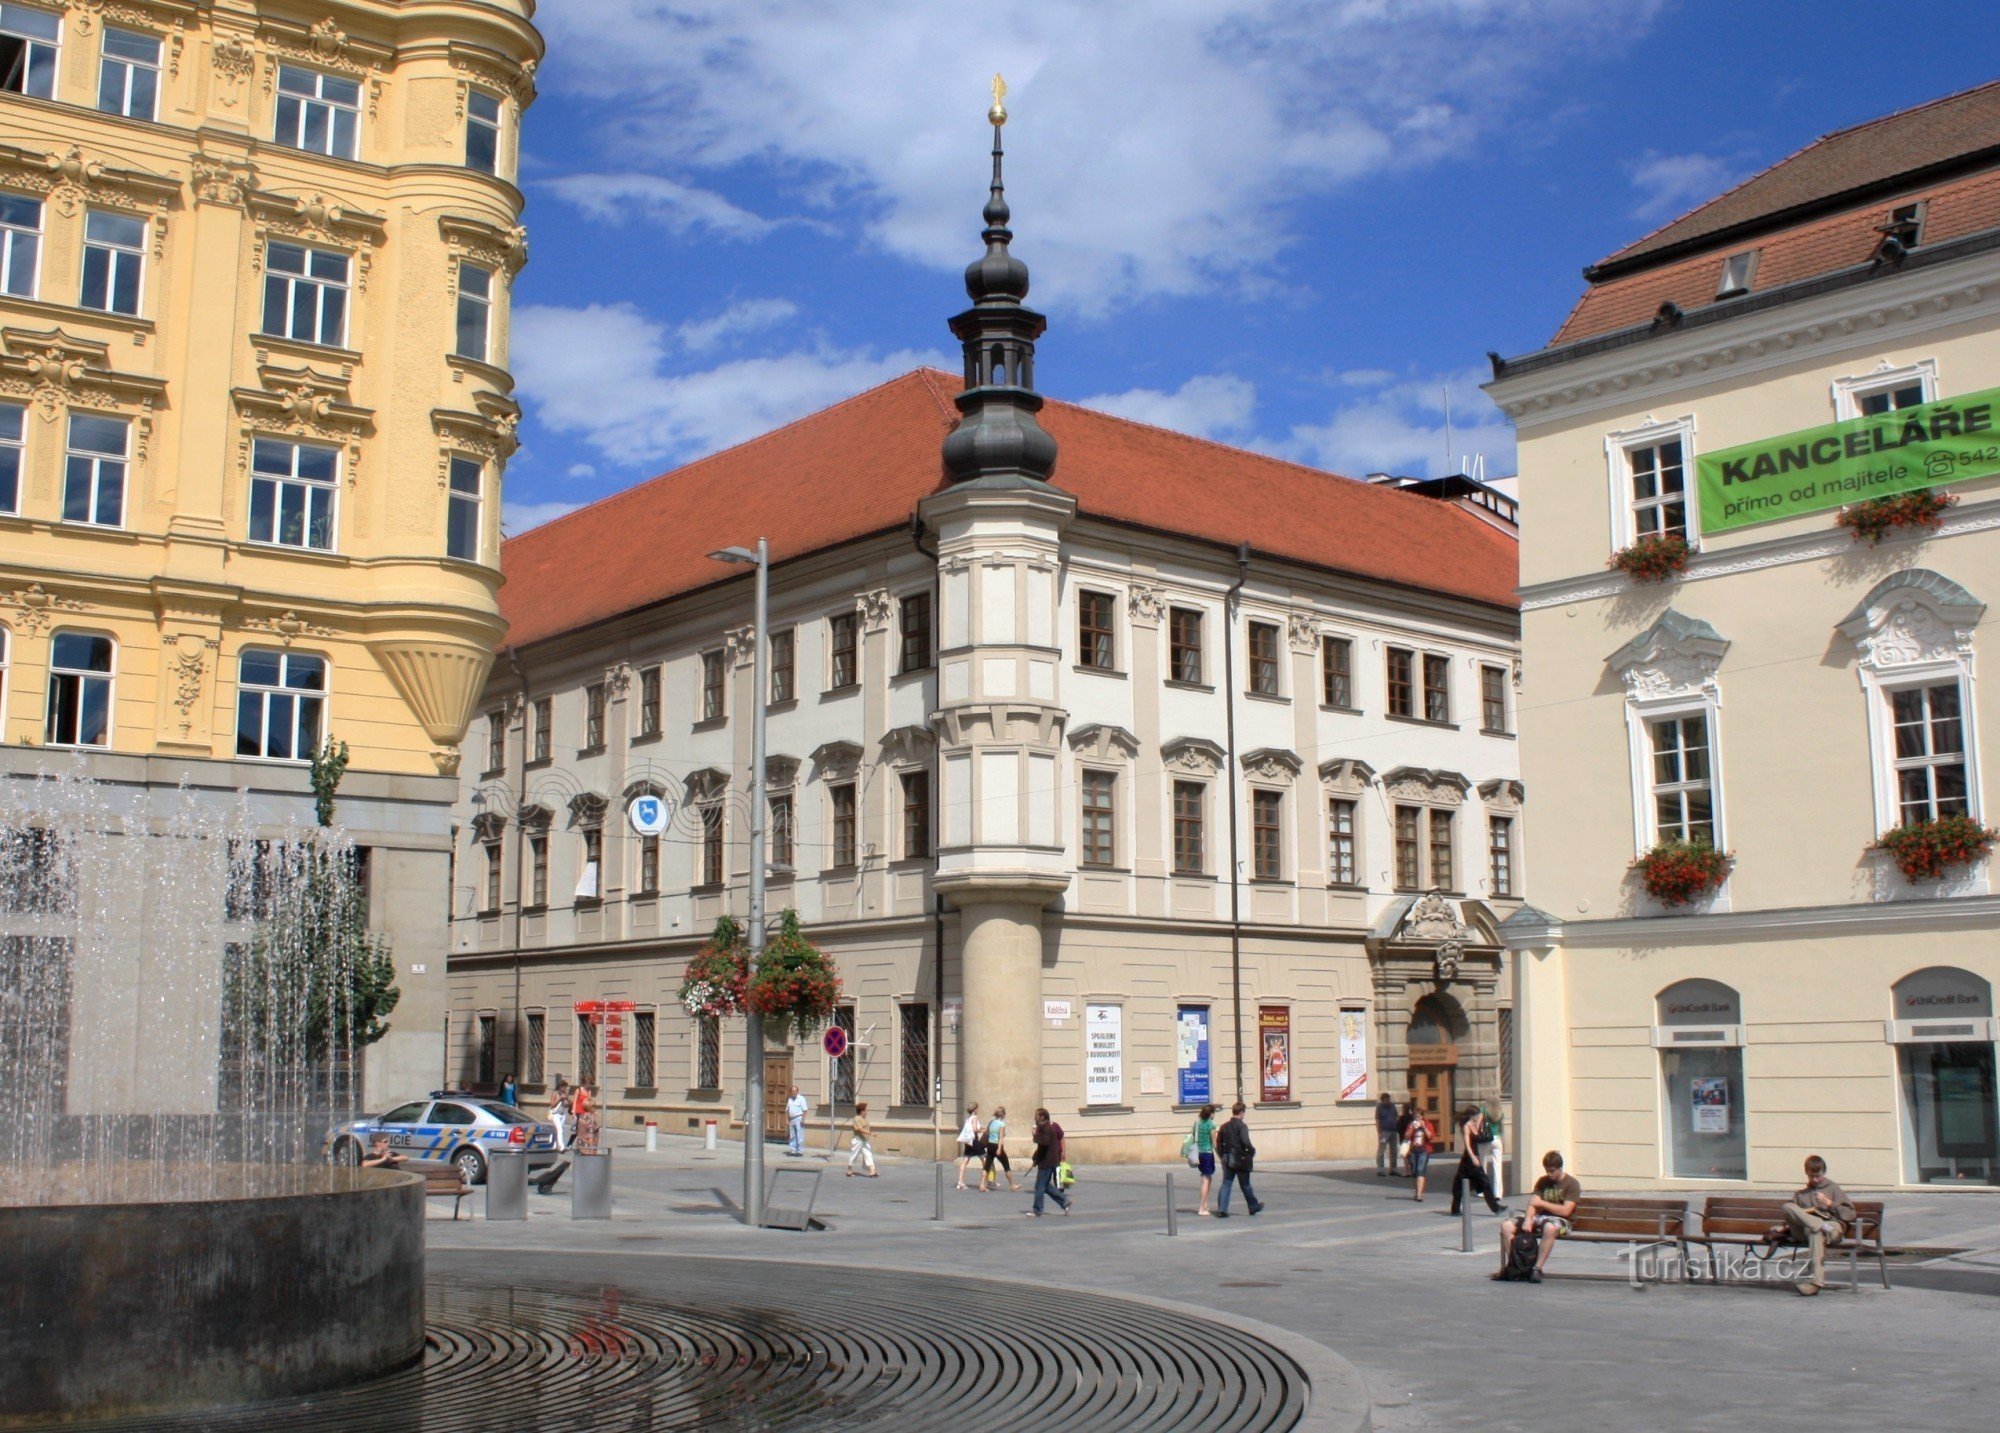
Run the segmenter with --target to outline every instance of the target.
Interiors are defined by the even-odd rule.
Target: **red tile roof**
[[[767,538],[775,562],[904,526],[922,498],[943,486],[940,444],[956,420],[957,376],[922,368],[750,441],[686,465],[522,534],[502,545],[502,608],[514,645],[532,643],[727,579],[731,571],[705,557],[712,549]],[[1260,554],[1507,608],[1516,606],[1517,542],[1455,506],[1051,400],[1041,418],[1061,447],[1054,485],[1077,497],[1081,515],[1227,544],[1247,539]]]

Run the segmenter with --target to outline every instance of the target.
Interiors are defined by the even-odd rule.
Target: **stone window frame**
[[[664,730],[664,666],[659,662],[642,667],[639,673],[639,699],[636,703],[634,741],[646,741],[660,737]]]
[[[1715,850],[1728,850],[1721,714],[1723,702],[1718,670],[1730,644],[1705,622],[1689,619],[1670,607],[1655,623],[1614,654],[1608,663],[1626,687],[1624,710],[1627,725],[1635,856],[1646,853],[1659,839],[1654,792],[1653,722],[1699,714],[1707,719],[1710,803]]]
[[[1288,663],[1286,659],[1286,621],[1279,616],[1244,613],[1242,633],[1244,639],[1243,684],[1242,695],[1263,700],[1284,700],[1289,698]],[[1257,665],[1260,659],[1257,655],[1253,634],[1261,630],[1268,632],[1270,641],[1268,658],[1271,680],[1270,690],[1260,690],[1257,685]]]
[[[1286,883],[1294,878],[1298,864],[1295,834],[1289,837],[1286,830],[1294,815],[1290,798],[1303,764],[1294,751],[1277,748],[1258,748],[1242,755],[1239,760],[1244,772],[1244,817],[1250,836],[1250,875],[1247,879],[1260,884]],[[1275,870],[1265,875],[1258,866],[1259,854],[1256,847],[1258,798],[1275,794],[1277,807],[1275,828],[1277,843]]]
[[[1318,769],[1322,787],[1322,830],[1327,842],[1327,870],[1329,886],[1341,889],[1367,889],[1370,883],[1367,877],[1368,850],[1363,817],[1366,797],[1375,784],[1376,774],[1368,763],[1359,759],[1335,757],[1321,763]],[[1354,808],[1354,828],[1352,833],[1354,882],[1335,881],[1336,864],[1332,856],[1331,804],[1335,799],[1350,802]]]
[[[1604,441],[1607,472],[1611,553],[1630,546],[1639,536],[1632,485],[1631,455],[1636,451],[1674,441],[1682,444],[1685,538],[1691,548],[1698,548],[1701,536],[1693,475],[1696,467],[1696,419],[1692,413],[1662,420],[1648,414],[1637,427],[1607,432]]]
[[[1861,418],[1860,400],[1873,394],[1898,389],[1915,382],[1921,390],[1920,404],[1936,401],[1939,395],[1938,361],[1933,357],[1926,357],[1907,364],[1893,365],[1885,358],[1869,373],[1836,377],[1830,382],[1829,392],[1836,422]]]
[[[1204,607],[1182,603],[1168,605],[1166,616],[1167,664],[1165,682],[1187,686],[1209,686],[1206,658],[1206,621],[1208,613]],[[1179,658],[1183,653],[1192,654],[1193,675],[1183,675]],[[1182,619],[1192,619],[1192,642],[1181,641]]]
[[[1123,645],[1118,614],[1118,593],[1110,587],[1079,585],[1076,596],[1076,619],[1077,655],[1076,668],[1081,671],[1096,673],[1123,673],[1119,660]],[[1085,629],[1085,599],[1100,600],[1104,603],[1105,626]],[[1090,661],[1092,649],[1085,644],[1086,629],[1093,634],[1102,632],[1109,641],[1105,662]]]
[[[932,670],[936,664],[936,613],[931,591],[927,588],[901,594],[897,599],[897,630],[898,658],[896,675],[901,676],[913,675]],[[921,638],[921,660],[912,662],[912,638]],[[915,629],[911,625],[912,613],[920,610],[923,614],[921,623]]]
[[[1320,705],[1327,710],[1358,712],[1361,707],[1358,693],[1359,678],[1355,659],[1359,644],[1357,637],[1349,632],[1336,630],[1320,633]],[[1345,681],[1347,702],[1334,701],[1333,681],[1337,674]],[[1344,649],[1345,657],[1344,671],[1337,673],[1331,660],[1336,649]]]
[[[1111,724],[1091,723],[1068,732],[1067,741],[1075,755],[1077,802],[1077,863],[1080,868],[1101,871],[1130,870],[1131,862],[1126,858],[1133,849],[1129,807],[1130,776],[1140,748],[1139,740],[1127,729]],[[1084,804],[1085,779],[1087,772],[1111,777],[1111,822],[1112,856],[1110,862],[1093,862],[1085,859],[1086,814]]]
[[[696,816],[695,867],[691,887],[698,891],[714,891],[725,887],[729,878],[727,849],[728,843],[727,807],[730,778],[728,773],[716,767],[706,767],[690,773],[685,779],[686,805]]]
[[[1525,788],[1518,780],[1502,778],[1480,783],[1476,789],[1487,818],[1487,867],[1484,879],[1488,895],[1498,899],[1520,899],[1524,885],[1523,847]],[[1497,819],[1510,822],[1507,848],[1510,881],[1506,891],[1500,890],[1494,879],[1493,858],[1496,849],[1493,843],[1493,824]]]
[[[824,693],[829,695],[854,690],[861,685],[862,637],[862,615],[857,608],[852,607],[828,614],[825,620],[826,644]],[[836,664],[844,654],[850,669],[842,676]],[[836,640],[844,631],[845,643]]]
[[[1462,839],[1455,816],[1466,804],[1472,784],[1458,772],[1404,766],[1390,770],[1380,779],[1391,813],[1391,851],[1390,884],[1399,892],[1439,890],[1454,895],[1463,895],[1463,863],[1457,858]],[[1416,881],[1414,885],[1403,882],[1395,863],[1400,834],[1397,822],[1400,807],[1418,811]],[[1452,823],[1452,884],[1444,887],[1437,882],[1433,859],[1435,812],[1450,812]]]
[[[1169,740],[1161,745],[1161,769],[1166,782],[1164,809],[1165,850],[1171,875],[1183,878],[1214,878],[1213,866],[1216,854],[1209,830],[1214,788],[1228,757],[1221,746],[1205,737],[1185,736]],[[1178,828],[1177,787],[1182,782],[1202,787],[1198,829],[1201,843],[1200,862],[1198,869],[1183,869],[1178,862]]]
[[[798,807],[796,788],[800,764],[796,758],[780,755],[767,756],[762,798],[766,803],[765,839],[767,846],[767,878],[774,880],[790,880],[796,870],[798,835],[797,819]],[[783,846],[778,846],[780,826],[775,817],[774,802],[785,801],[788,818],[783,825]]]

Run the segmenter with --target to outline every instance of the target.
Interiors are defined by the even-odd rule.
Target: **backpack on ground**
[[[1539,1254],[1540,1238],[1538,1234],[1524,1227],[1518,1231],[1509,1247],[1506,1265],[1501,1275],[1503,1281],[1531,1281]]]

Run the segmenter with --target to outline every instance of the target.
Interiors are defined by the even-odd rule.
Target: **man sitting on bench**
[[[389,1136],[383,1133],[377,1133],[372,1136],[368,1155],[361,1159],[360,1168],[383,1168],[394,1169],[400,1167],[404,1161],[402,1157],[391,1152]]]
[[[1854,1226],[1856,1215],[1855,1206],[1838,1184],[1826,1176],[1827,1165],[1822,1157],[1815,1155],[1807,1158],[1803,1166],[1807,1183],[1784,1208],[1786,1242],[1808,1245],[1810,1251],[1811,1277],[1795,1286],[1801,1295],[1817,1295],[1823,1288],[1823,1260],[1826,1247],[1839,1242],[1846,1230]]]
[[[1581,1194],[1579,1181],[1564,1170],[1563,1156],[1552,1149],[1543,1156],[1543,1175],[1534,1187],[1522,1217],[1502,1220],[1500,1241],[1501,1265],[1494,1277],[1498,1281],[1508,1276],[1510,1258],[1517,1235],[1539,1236],[1540,1245],[1528,1280],[1535,1283],[1542,1283],[1542,1271],[1558,1238],[1567,1231]]]

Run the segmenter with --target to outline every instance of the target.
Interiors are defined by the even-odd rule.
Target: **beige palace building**
[[[519,124],[542,50],[529,0],[4,0],[0,24],[0,772],[81,769],[109,784],[133,834],[184,800],[217,812],[246,804],[260,829],[313,818],[306,757],[327,736],[351,749],[337,814],[369,856],[372,924],[394,941],[402,1003],[367,1063],[371,1096],[430,1086],[442,1074],[445,898],[459,742],[499,638],[498,487],[518,419],[507,368],[507,288],[526,256],[515,170]],[[149,970],[146,926],[115,968],[80,974],[63,1020],[72,1049],[66,1113],[215,1111],[216,974]],[[140,882],[139,920],[152,922],[157,882]]]
[[[1832,134],[1585,271],[1590,286],[1547,349],[1495,362],[1490,392],[1518,426],[1525,501],[1523,775],[1537,799],[1537,857],[1526,906],[1507,923],[1522,1023],[1516,1148],[1525,1158],[1559,1146],[1589,1187],[1796,1187],[1803,1156],[1820,1152],[1847,1186],[1991,1186],[1998,1180],[1993,985],[2000,977],[2000,901],[1984,858],[1910,881],[1877,843],[1884,831],[1961,815],[1989,825],[2000,810],[2000,778],[1983,759],[2000,735],[1992,606],[2000,590],[2000,84]],[[1707,840],[1733,858],[1720,885],[1675,908],[1650,898],[1628,862],[1668,839]],[[1952,497],[1933,527],[1895,527],[1871,543],[1835,522],[1843,504],[1911,491]],[[1616,552],[1660,535],[1684,537],[1693,550],[1681,573],[1642,583],[1606,566]]]

